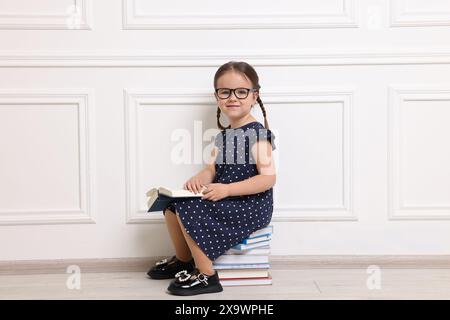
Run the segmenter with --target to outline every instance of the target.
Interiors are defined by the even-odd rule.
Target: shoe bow
[[[179,272],[175,274],[175,276],[178,281],[180,282],[184,282],[191,278],[191,274],[188,273],[187,270],[183,270]]]

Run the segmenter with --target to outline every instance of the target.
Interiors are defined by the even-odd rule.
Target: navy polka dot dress
[[[212,262],[230,248],[240,243],[253,232],[268,225],[271,221],[273,209],[273,189],[271,188],[263,192],[255,194],[235,197],[229,197],[216,201],[204,200],[200,198],[179,200],[172,203],[166,208],[178,214],[187,232]],[[254,143],[260,140],[268,140],[272,145],[272,150],[276,149],[274,142],[275,137],[269,129],[265,129],[261,123],[254,121],[238,128],[222,130],[215,138],[215,144],[218,148],[218,153],[215,165],[216,174],[212,183],[231,183],[245,180],[258,174],[255,159],[250,151]]]

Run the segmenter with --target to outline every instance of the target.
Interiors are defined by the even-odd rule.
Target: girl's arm
[[[255,160],[259,174],[248,179],[241,181],[228,184],[227,183],[229,196],[238,196],[255,194],[266,191],[275,185],[276,181],[276,174],[275,165],[272,156],[272,146],[267,140],[263,140],[254,144],[251,151]]]

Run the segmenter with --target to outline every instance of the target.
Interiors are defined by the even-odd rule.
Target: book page
[[[161,194],[173,197],[202,197],[204,193],[200,193],[196,194],[188,190],[182,189],[173,189],[165,187],[160,187],[159,189],[159,193],[161,193]]]

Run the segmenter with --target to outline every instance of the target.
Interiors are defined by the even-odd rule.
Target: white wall
[[[217,67],[230,60],[243,60],[252,64],[260,75],[263,99],[271,128],[276,133],[278,178],[275,193],[273,254],[450,254],[450,148],[448,142],[450,135],[450,0],[324,0],[280,1],[258,0],[221,2],[202,0],[189,1],[97,0],[0,0],[0,260],[135,257],[168,255],[173,251],[161,216],[145,214],[145,190],[158,185],[179,186],[201,168],[201,164],[177,165],[169,160],[175,143],[169,139],[176,129],[190,130],[197,152],[208,145],[208,139],[199,144],[202,132],[215,127],[215,106],[212,94],[212,80]],[[81,18],[67,16],[74,1],[78,6]],[[258,108],[254,116],[263,121]]]

